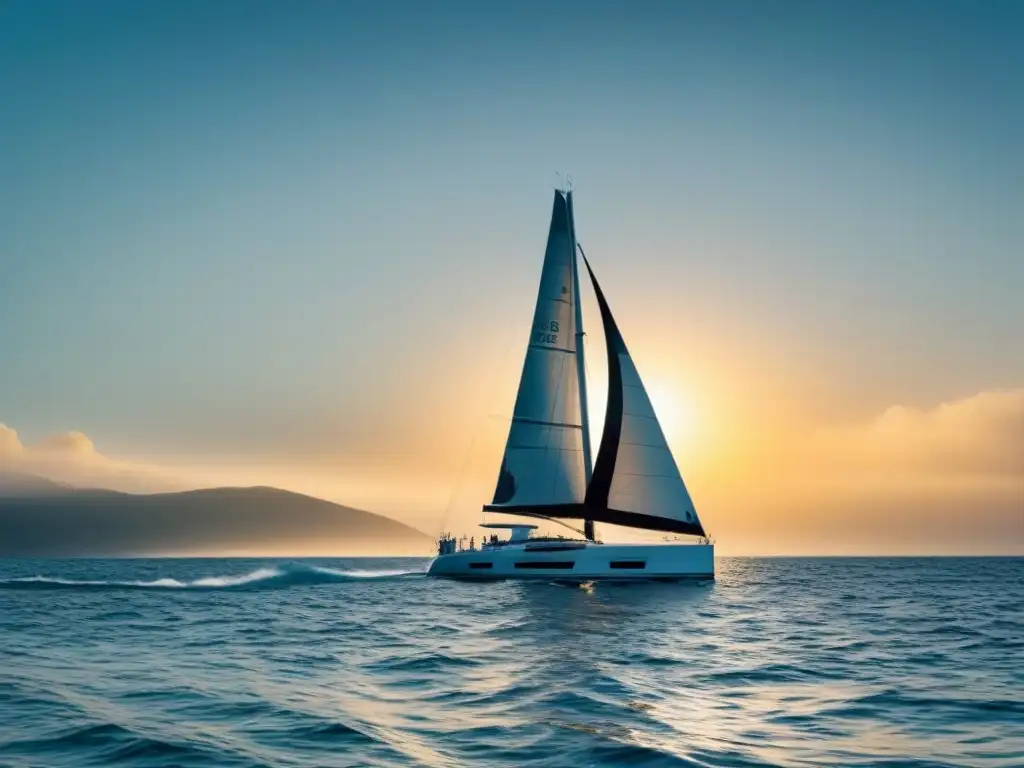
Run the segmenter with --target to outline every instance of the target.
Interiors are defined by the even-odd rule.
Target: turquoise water
[[[0,766],[662,766],[1024,766],[1024,559],[719,559],[716,583],[572,586],[541,583],[463,583],[426,580],[424,560],[210,560],[0,561]]]

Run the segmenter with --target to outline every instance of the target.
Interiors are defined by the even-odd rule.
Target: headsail
[[[571,508],[580,509],[587,493],[583,449],[583,423],[577,374],[575,303],[578,299],[578,289],[574,284],[575,242],[572,234],[568,195],[556,191],[536,307],[511,425],[492,504],[485,506],[486,511],[536,513],[556,516],[580,516],[569,512]]]
[[[608,399],[604,429],[586,498],[587,516],[596,521],[624,526],[705,536],[692,501],[666,440],[643,384],[588,261],[584,258],[600,307],[608,354]]]

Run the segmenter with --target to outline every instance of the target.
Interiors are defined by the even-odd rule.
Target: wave
[[[29,577],[0,579],[0,589],[123,589],[146,590],[201,590],[279,588],[301,585],[310,585],[374,579],[389,579],[423,575],[423,570],[344,570],[299,563],[293,563],[261,568],[241,575],[210,576],[184,581],[173,578],[164,578],[148,581],[79,580],[38,575]]]

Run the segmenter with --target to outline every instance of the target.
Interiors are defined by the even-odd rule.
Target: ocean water
[[[533,582],[463,583],[426,580],[424,560],[17,560],[0,562],[0,766],[240,766],[973,766],[1023,766],[1024,757],[1024,559],[722,559],[715,583],[574,586]]]

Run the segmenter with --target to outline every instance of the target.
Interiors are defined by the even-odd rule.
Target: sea
[[[458,766],[583,768],[593,766],[920,766],[949,767],[1024,766],[1024,558],[719,559],[714,583],[576,584],[533,582],[468,583],[427,579],[423,559],[246,560],[242,559],[0,560],[0,767],[199,767]]]

